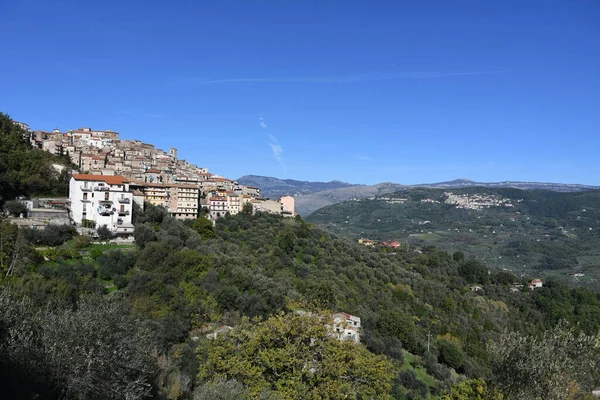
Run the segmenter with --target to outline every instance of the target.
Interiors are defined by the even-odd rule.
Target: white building
[[[333,329],[335,337],[340,340],[349,340],[355,343],[360,343],[360,333],[361,321],[360,317],[355,316],[342,312],[333,315],[334,325]]]
[[[529,285],[529,288],[532,290],[536,289],[534,288],[539,288],[543,287],[543,282],[539,279],[533,279]]]
[[[129,182],[122,176],[89,175],[84,174],[74,174],[70,181],[69,194],[71,217],[77,224],[81,224],[83,220],[90,220],[95,222],[96,228],[105,225],[114,233],[126,236],[133,234],[134,228],[131,221],[133,202],[133,194],[129,189]]]

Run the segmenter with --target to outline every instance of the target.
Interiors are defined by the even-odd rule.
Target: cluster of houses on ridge
[[[444,203],[453,205],[457,208],[477,210],[493,207],[514,207],[514,206],[509,199],[500,197],[495,195],[471,194],[455,194],[451,192],[446,192],[443,194],[447,197]],[[433,200],[425,199],[433,202],[437,202]],[[523,200],[519,200],[516,202],[520,202]]]
[[[96,227],[106,225],[113,233],[123,236],[132,235],[134,228],[132,222],[133,204],[136,203],[142,210],[145,202],[165,208],[171,216],[177,219],[197,219],[201,214],[201,208],[206,209],[207,216],[214,221],[229,214],[234,215],[240,213],[246,204],[250,204],[253,212],[260,211],[289,216],[295,216],[294,198],[286,195],[278,200],[271,200],[260,198],[256,190],[255,195],[245,194],[241,187],[238,192],[220,188],[207,194],[194,184],[155,184],[149,185],[139,182],[132,182],[122,176],[108,175],[73,174],[70,181],[69,192],[69,202],[70,216],[75,223],[82,226],[90,225]]]
[[[133,233],[132,216],[134,202],[142,209],[145,202],[165,208],[172,217],[179,219],[194,219],[204,215],[214,221],[226,215],[240,213],[246,204],[250,204],[253,210],[292,216],[296,215],[294,197],[288,196],[275,200],[261,198],[260,188],[241,184],[236,181],[209,173],[208,169],[198,167],[178,158],[177,149],[172,148],[167,152],[137,140],[120,140],[119,133],[109,130],[95,130],[84,128],[62,132],[57,129],[51,132],[31,131],[26,123],[15,122],[28,132],[27,139],[33,147],[58,155],[68,156],[81,173],[72,173],[69,185],[69,199],[56,199],[61,202],[61,207],[44,204],[45,223],[59,223],[47,213],[60,208],[60,216],[63,223],[66,216],[80,226],[106,226],[114,233],[126,237]],[[21,224],[43,228],[44,223],[28,219]],[[28,216],[36,211],[32,203],[28,208]]]

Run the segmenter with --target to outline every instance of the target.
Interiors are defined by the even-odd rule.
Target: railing
[[[119,212],[118,210],[118,215],[122,216],[123,215],[129,215],[130,211],[128,210],[120,210]]]
[[[109,199],[107,200],[108,199],[103,199],[98,201],[100,202],[98,203],[105,204],[113,203],[113,201]]]
[[[119,203],[123,203],[128,204],[130,203],[130,199],[128,198],[119,198],[118,201]]]
[[[84,191],[90,192],[94,189],[92,187],[84,186],[86,185],[81,185],[81,190]]]

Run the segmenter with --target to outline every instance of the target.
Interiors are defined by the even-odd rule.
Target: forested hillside
[[[568,279],[573,283],[597,288],[600,275],[600,190],[573,193],[533,190],[476,188],[460,189],[424,189],[418,188],[405,190],[373,198],[350,201],[321,209],[309,216],[307,220],[320,224],[330,230],[355,240],[362,237],[378,240],[398,240],[404,245],[418,246],[431,245],[453,252],[459,250],[492,266],[507,269],[519,275],[523,272],[547,277],[556,276]],[[576,272],[585,276],[572,277]]]
[[[13,122],[9,116],[0,112],[0,202],[4,199],[11,199],[19,195],[60,196],[68,195],[67,171],[58,172],[52,165],[56,164],[70,167],[70,161],[66,158],[55,156],[43,151],[31,147],[28,140],[28,132]]]
[[[20,260],[9,272],[2,262],[0,302],[0,363],[3,389],[12,398],[143,398],[149,396],[166,399],[253,398],[285,399],[304,398],[421,398],[478,392],[481,398],[561,398],[564,389],[584,394],[596,383],[600,319],[600,298],[584,288],[572,289],[557,281],[547,281],[540,290],[509,291],[517,277],[468,258],[427,247],[421,253],[405,250],[392,253],[355,244],[301,220],[263,214],[230,216],[220,219],[214,229],[204,218],[188,224],[167,217],[161,209],[149,206],[144,213],[136,215],[136,246],[93,244],[86,238],[61,230],[62,245],[46,246],[57,236],[15,230],[2,223],[4,260],[12,260],[16,250]],[[327,334],[331,312],[344,311],[362,318],[361,344],[341,343]],[[532,358],[525,343],[551,329],[551,333],[529,344],[549,349]],[[211,340],[205,336],[225,324],[234,328]],[[558,381],[553,378],[558,365],[567,374]],[[484,289],[472,293],[471,285],[479,285]],[[526,376],[536,376],[535,382],[527,382]]]

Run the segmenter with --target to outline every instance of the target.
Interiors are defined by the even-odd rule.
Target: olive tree
[[[153,347],[150,331],[131,318],[120,300],[107,301],[99,297],[83,298],[75,309],[52,306],[37,308],[27,299],[18,299],[2,289],[0,295],[0,363],[2,370],[11,371],[12,392],[20,394],[27,393],[29,398],[37,397],[41,394],[56,393],[65,398],[88,399],[105,398],[131,400],[149,397],[151,393],[151,380],[155,365],[151,354]],[[26,385],[34,382],[31,388]]]
[[[593,376],[600,363],[600,334],[590,335],[578,333],[565,323],[560,323],[540,336],[531,336],[513,332],[502,335],[498,341],[490,343],[488,347],[492,368],[492,383],[510,398],[527,400],[550,399],[567,399],[587,391],[593,384]]]
[[[264,321],[252,323],[246,319],[232,331],[205,342],[199,349],[200,367],[198,378],[200,382],[208,382],[218,379],[235,380],[246,386],[245,394],[251,398],[258,398],[270,389],[281,399],[314,398],[385,398],[391,389],[391,380],[395,373],[393,364],[384,357],[372,354],[362,346],[334,339],[331,334],[331,317],[314,314],[278,314]]]

